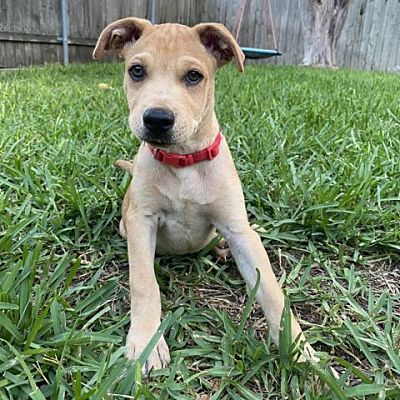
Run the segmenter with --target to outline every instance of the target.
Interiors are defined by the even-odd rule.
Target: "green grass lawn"
[[[122,349],[129,324],[129,300],[126,243],[117,233],[121,202],[130,176],[112,166],[117,158],[131,159],[139,143],[129,133],[126,104],[122,88],[122,65],[97,65],[63,67],[53,66],[0,75],[0,399],[201,399],[400,399],[400,79],[398,75],[298,68],[250,66],[241,76],[232,67],[221,70],[217,80],[217,112],[231,148],[244,188],[250,222],[258,225],[273,266],[310,341],[321,353],[323,366],[295,365],[291,357],[278,358],[286,349],[278,349],[268,340],[266,323],[257,304],[250,308],[249,295],[232,259],[224,264],[207,251],[192,257],[156,257],[156,269],[166,320],[164,327],[172,358],[171,366],[142,379],[139,366],[126,362]],[[333,381],[324,367],[330,363],[341,373],[340,381]],[[112,85],[109,90],[99,89],[99,82]]]

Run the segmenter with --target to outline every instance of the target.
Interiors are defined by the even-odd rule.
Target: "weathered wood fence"
[[[45,63],[62,62],[61,23],[61,0],[0,0],[0,68]],[[400,70],[400,0],[351,0],[349,13],[338,44],[337,60],[341,67],[389,71]],[[86,62],[91,60],[91,53],[97,37],[102,28],[113,20],[127,16],[137,16],[150,19],[150,0],[68,0],[69,30],[69,53],[71,62]],[[157,0],[156,22],[178,22],[191,25],[204,21],[220,21],[232,30],[235,24],[239,0]],[[297,0],[270,0],[278,45],[283,52],[283,56],[267,61],[282,64],[297,64],[301,62],[303,53],[303,42]],[[244,16],[240,37],[240,44],[253,47],[273,48],[272,32],[267,7],[267,0],[250,0]]]

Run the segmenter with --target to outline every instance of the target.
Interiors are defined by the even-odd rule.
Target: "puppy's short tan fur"
[[[101,33],[94,51],[94,58],[100,58],[104,52],[112,49],[117,50],[125,60],[125,74],[124,85],[129,108],[129,123],[132,131],[142,142],[134,162],[119,161],[119,165],[129,170],[133,177],[132,182],[125,196],[122,209],[121,234],[127,238],[129,262],[129,276],[131,296],[131,324],[126,344],[128,358],[136,360],[160,324],[161,312],[160,294],[154,271],[154,252],[161,254],[181,254],[197,252],[210,242],[218,230],[227,241],[241,273],[250,288],[255,285],[258,267],[260,274],[260,285],[257,296],[267,319],[273,341],[278,344],[280,323],[284,302],[284,297],[272,270],[267,254],[257,233],[249,226],[241,184],[225,138],[221,142],[219,155],[211,161],[204,161],[182,169],[162,164],[153,157],[146,142],[146,130],[143,124],[143,114],[147,109],[156,107],[170,109],[176,118],[170,134],[170,144],[157,146],[171,153],[186,154],[204,149],[212,143],[220,129],[214,111],[214,76],[217,69],[233,59],[239,70],[243,71],[244,55],[232,36],[223,25],[214,23],[201,24],[191,27],[175,24],[151,25],[148,21],[137,18],[126,18],[112,23]],[[162,337],[144,366],[144,372],[166,366],[170,360],[168,346]],[[129,73],[130,67],[139,65],[146,71],[142,80],[133,80]],[[304,341],[300,326],[292,316],[292,336],[294,341],[298,336]],[[197,71],[204,78],[194,85],[188,83],[188,71]],[[304,355],[313,357],[313,349],[307,345]]]

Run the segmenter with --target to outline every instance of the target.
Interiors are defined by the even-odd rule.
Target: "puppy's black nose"
[[[172,129],[175,120],[174,115],[170,110],[162,108],[150,108],[145,111],[143,115],[143,122],[145,127],[151,132],[155,134],[161,134],[166,133]]]

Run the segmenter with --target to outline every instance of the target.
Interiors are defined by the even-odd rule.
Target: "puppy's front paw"
[[[170,361],[169,349],[167,344],[163,336],[159,340],[157,344],[153,349],[142,367],[142,371],[144,375],[148,375],[151,370],[155,370],[167,367]],[[130,360],[137,360],[140,355],[143,351],[150,340],[151,336],[150,337],[138,334],[132,331],[132,327],[129,332],[127,337],[126,350],[126,357]]]
[[[299,362],[303,362],[308,361],[316,363],[320,363],[320,359],[316,354],[315,350],[313,348],[309,343],[305,343],[303,348],[300,354],[300,356],[298,360]],[[329,367],[330,370],[332,374],[336,379],[340,379],[340,375],[338,373],[333,367]]]

